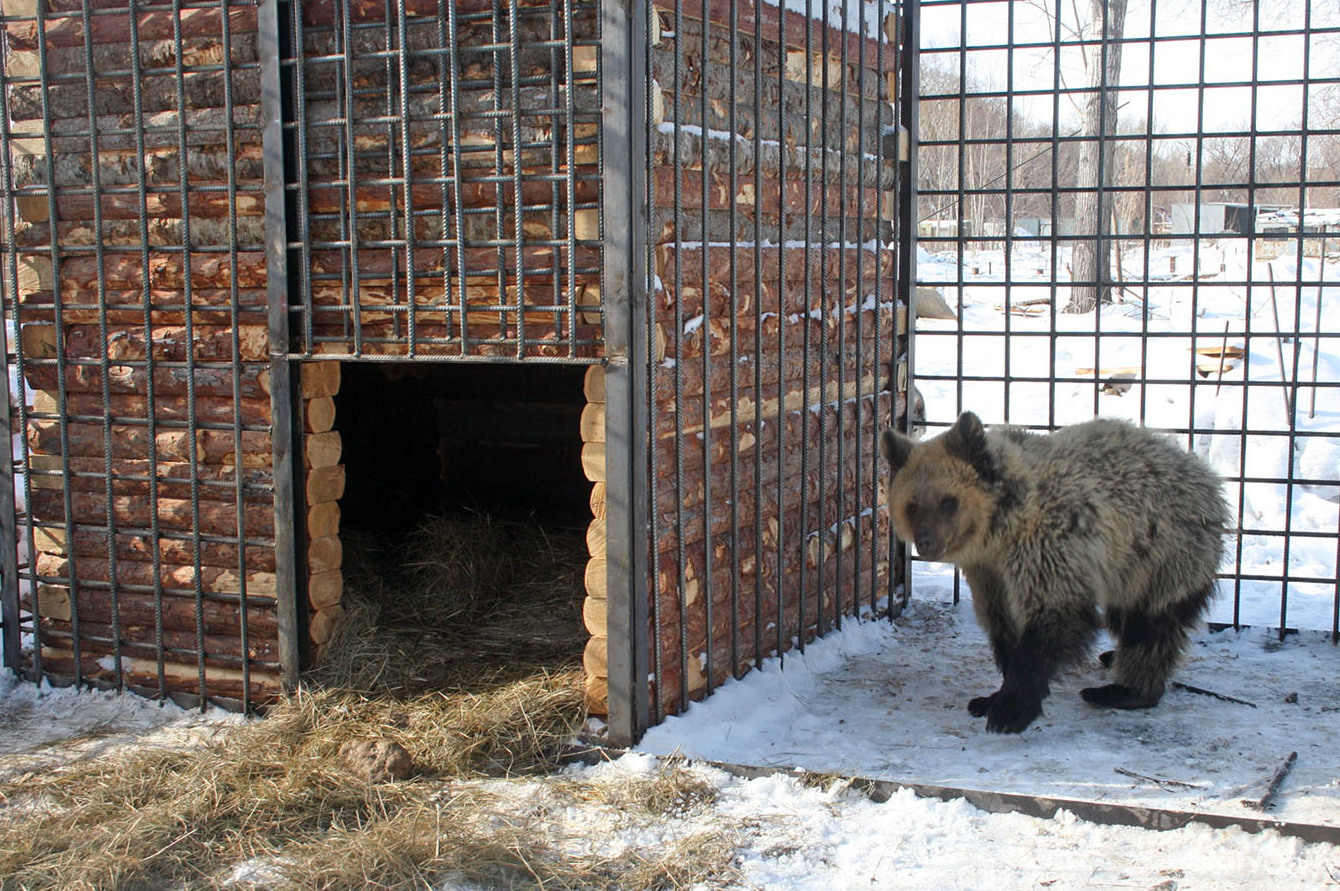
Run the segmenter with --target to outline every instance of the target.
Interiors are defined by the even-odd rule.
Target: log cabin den
[[[441,661],[504,665],[531,657],[579,666],[588,710],[618,719],[622,741],[777,654],[885,601],[893,592],[891,538],[878,491],[878,433],[904,413],[906,318],[895,281],[897,21],[845,25],[767,3],[439,0],[136,4],[5,0],[6,193],[0,285],[13,332],[10,427],[20,444],[0,504],[9,539],[1,601],[5,663],[21,674],[255,709],[294,685],[359,611],[377,627],[440,637]],[[492,633],[530,617],[529,642]]]

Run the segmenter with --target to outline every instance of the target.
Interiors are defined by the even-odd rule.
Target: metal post
[[[291,689],[297,682],[303,656],[304,623],[299,609],[296,513],[295,462],[298,458],[295,447],[292,365],[287,357],[289,342],[287,242],[287,220],[284,189],[283,100],[280,63],[281,41],[279,0],[261,0],[258,9],[259,53],[262,69],[262,96],[261,105],[265,184],[266,243],[270,334],[270,368],[274,486],[277,617],[282,682]]]
[[[649,724],[647,592],[648,580],[648,408],[646,223],[645,136],[646,102],[642,81],[646,76],[647,8],[644,1],[624,3],[608,0],[602,6],[601,76],[603,198],[602,219],[604,278],[607,417],[606,421],[607,535],[609,731],[612,744],[624,746],[635,744]]]

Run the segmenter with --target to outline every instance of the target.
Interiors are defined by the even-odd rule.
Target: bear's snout
[[[935,559],[943,552],[943,546],[940,538],[932,528],[924,527],[917,530],[913,540],[919,557],[926,559]]]

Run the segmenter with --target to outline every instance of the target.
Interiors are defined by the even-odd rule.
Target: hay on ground
[[[147,751],[0,783],[0,888],[204,887],[327,888],[355,887],[420,888],[448,876],[509,887],[638,887],[610,879],[609,865],[560,853],[536,826],[495,820],[497,802],[479,778],[530,775],[554,769],[584,722],[580,658],[586,635],[580,617],[586,554],[580,533],[548,533],[538,527],[479,518],[430,520],[401,545],[350,546],[346,552],[346,620],[300,689],[257,721],[189,751]],[[357,781],[339,764],[339,746],[355,737],[389,737],[410,751],[418,773],[409,781],[372,785]],[[239,864],[261,863],[252,880],[237,876]]]

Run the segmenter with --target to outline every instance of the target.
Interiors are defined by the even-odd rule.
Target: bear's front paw
[[[1025,697],[1002,690],[993,696],[990,706],[986,712],[987,722],[986,728],[989,733],[1022,733],[1041,713],[1041,700],[1033,697]]]
[[[969,702],[967,708],[970,714],[974,717],[981,717],[987,714],[998,694],[997,692],[986,696],[972,698]]]

